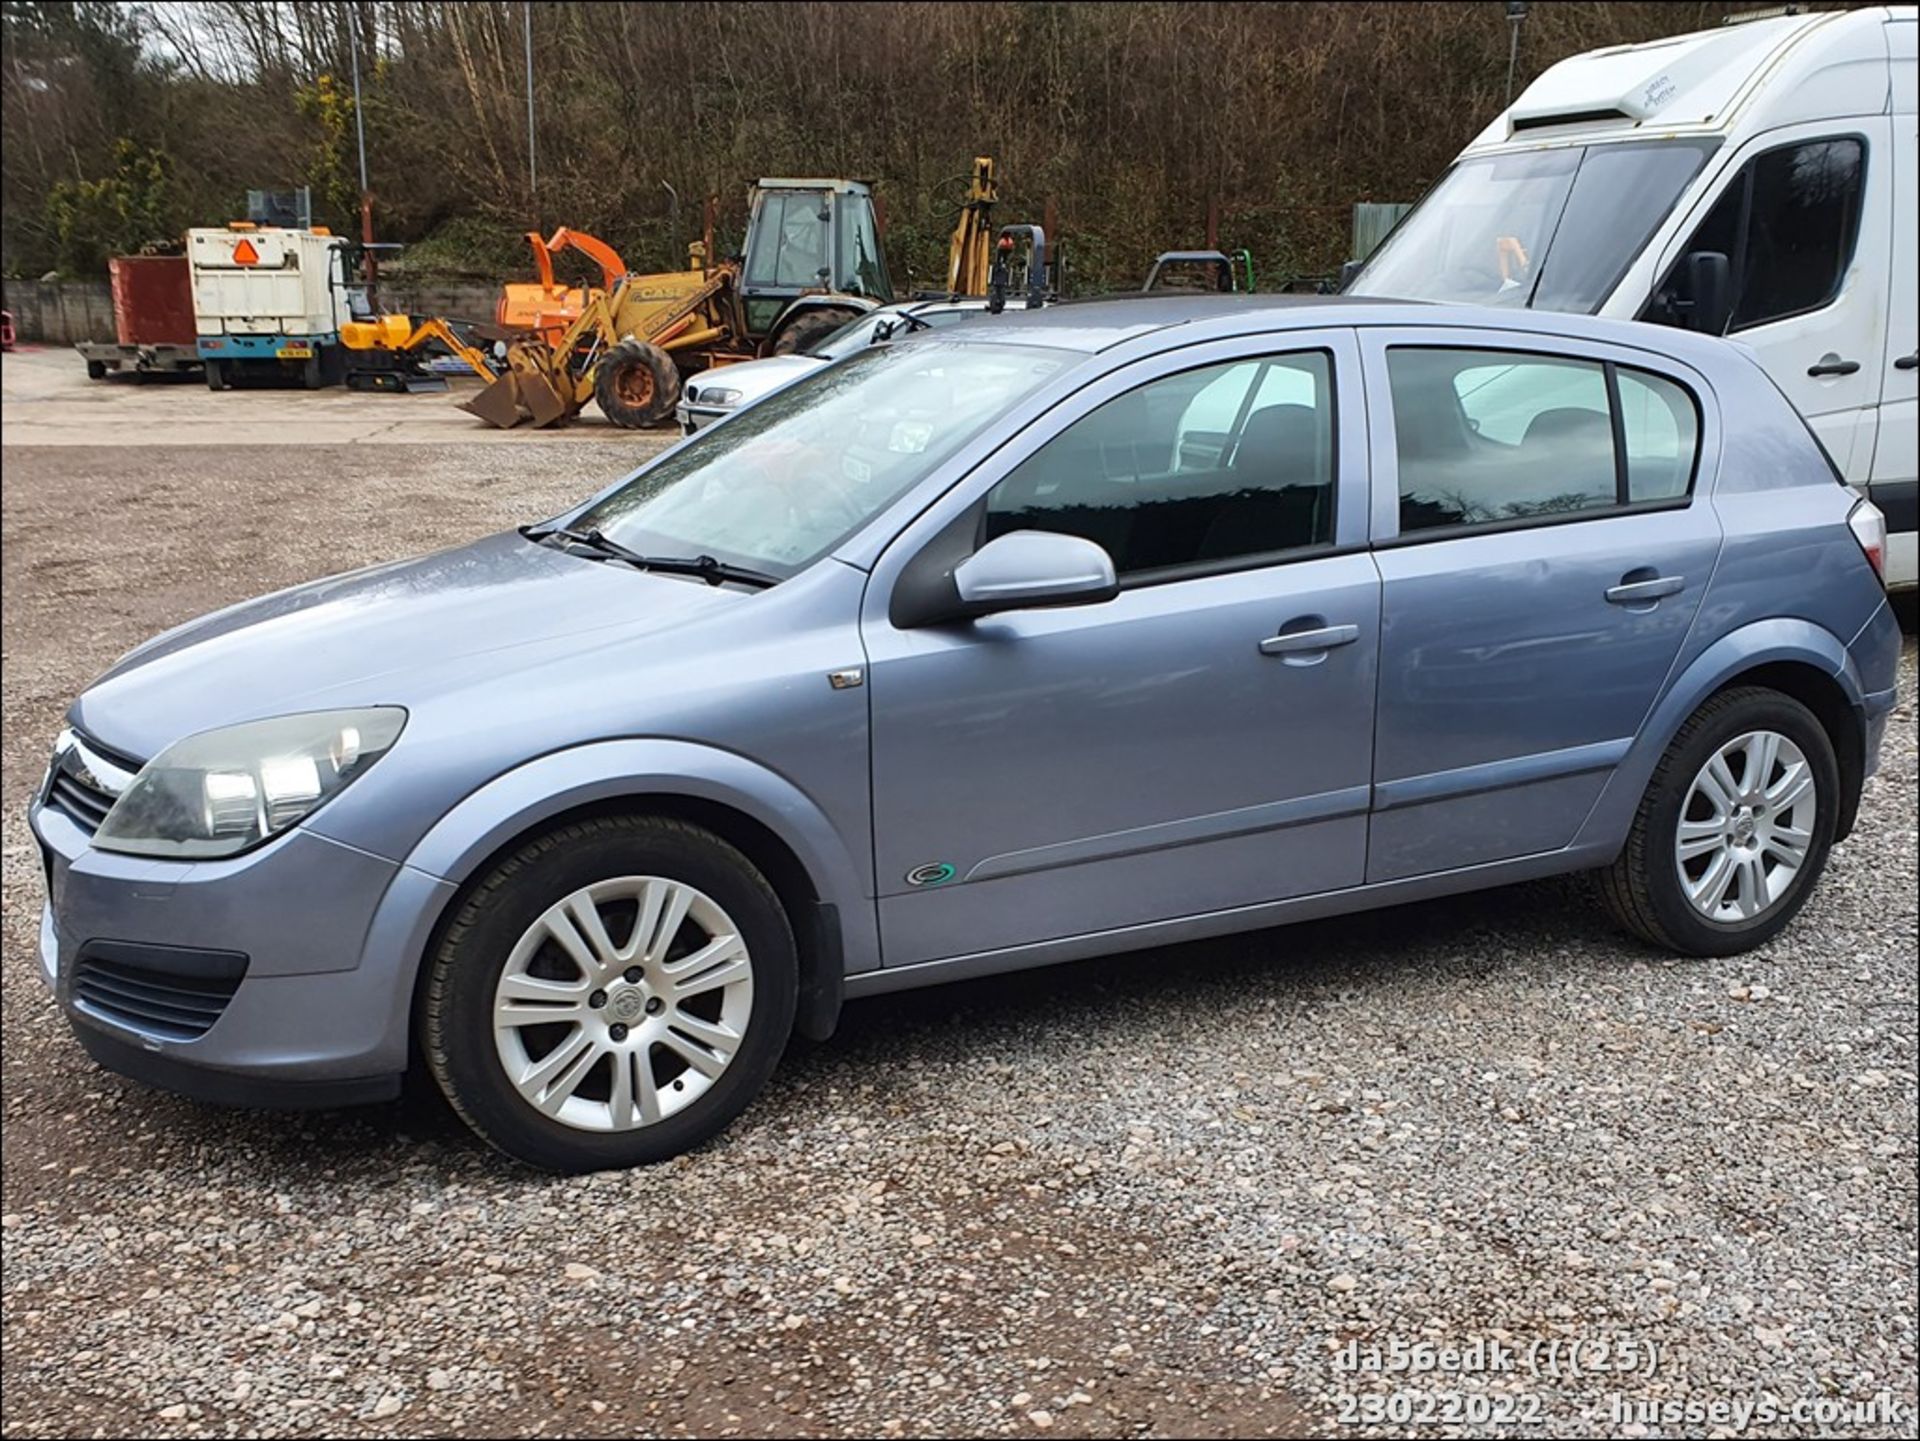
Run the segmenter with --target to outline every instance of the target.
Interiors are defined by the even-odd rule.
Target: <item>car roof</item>
[[[1158,332],[1169,348],[1218,338],[1328,327],[1389,327],[1500,330],[1527,336],[1595,341],[1632,346],[1700,364],[1742,348],[1735,344],[1665,326],[1548,311],[1434,303],[1369,296],[1131,292],[1119,296],[1066,300],[1030,312],[1011,299],[1001,316],[968,319],[939,333],[950,339],[1000,340],[1097,353]]]

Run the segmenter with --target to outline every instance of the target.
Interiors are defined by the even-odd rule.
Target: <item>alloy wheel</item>
[[[545,910],[513,946],[494,990],[493,1021],[496,1052],[510,1084],[532,1107],[563,1124],[589,1131],[629,1131],[670,1117],[704,1095],[726,1070],[744,1041],[753,1006],[753,963],[738,927],[716,902],[693,887],[662,877],[629,875],[581,887]]]
[[[1675,839],[1675,862],[1683,892],[1699,914],[1721,925],[1750,922],[1764,915],[1789,892],[1810,855],[1819,800],[1814,771],[1803,751],[1789,738],[1769,729],[1740,734],[1719,748],[1695,776],[1682,806]]]

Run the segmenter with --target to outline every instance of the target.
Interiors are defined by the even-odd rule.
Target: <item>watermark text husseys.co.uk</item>
[[[1856,1399],[1825,1396],[1784,1399],[1767,1394],[1716,1400],[1645,1399],[1616,1393],[1609,1396],[1602,1414],[1612,1426],[1675,1427],[1703,1427],[1740,1434],[1755,1426],[1769,1427],[1783,1425],[1831,1430],[1882,1428],[1913,1420],[1912,1411],[1886,1390],[1870,1398]]]

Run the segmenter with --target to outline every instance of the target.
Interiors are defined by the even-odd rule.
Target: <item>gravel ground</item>
[[[112,656],[162,626],[276,585],[441,544],[550,511],[618,468],[624,442],[116,449],[8,447],[4,499],[4,1394],[5,1435],[1261,1435],[1395,1433],[1709,1434],[1709,1423],[1636,1427],[1605,1400],[1895,1399],[1895,1421],[1755,1425],[1750,1434],[1912,1435],[1916,1366],[1916,762],[1912,644],[1883,774],[1804,918],[1767,951],[1728,961],[1679,963],[1611,934],[1577,879],[853,1005],[833,1043],[788,1055],[766,1098],[702,1153],[642,1172],[561,1181],[522,1172],[469,1139],[430,1097],[360,1114],[284,1117],[205,1110],[94,1071],[70,1040],[34,972],[40,888],[23,812],[64,704]],[[1340,1346],[1388,1340],[1512,1344],[1513,1368],[1496,1374],[1381,1376],[1341,1370]],[[1343,1410],[1407,1391],[1538,1404],[1538,1426],[1342,1425]],[[1652,1376],[1547,1376],[1526,1367],[1533,1343],[1607,1339],[1657,1348]]]

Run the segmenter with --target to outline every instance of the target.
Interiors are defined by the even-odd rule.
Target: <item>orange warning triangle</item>
[[[259,254],[251,240],[243,237],[234,248],[233,255],[234,263],[240,265],[253,265],[259,262]]]

